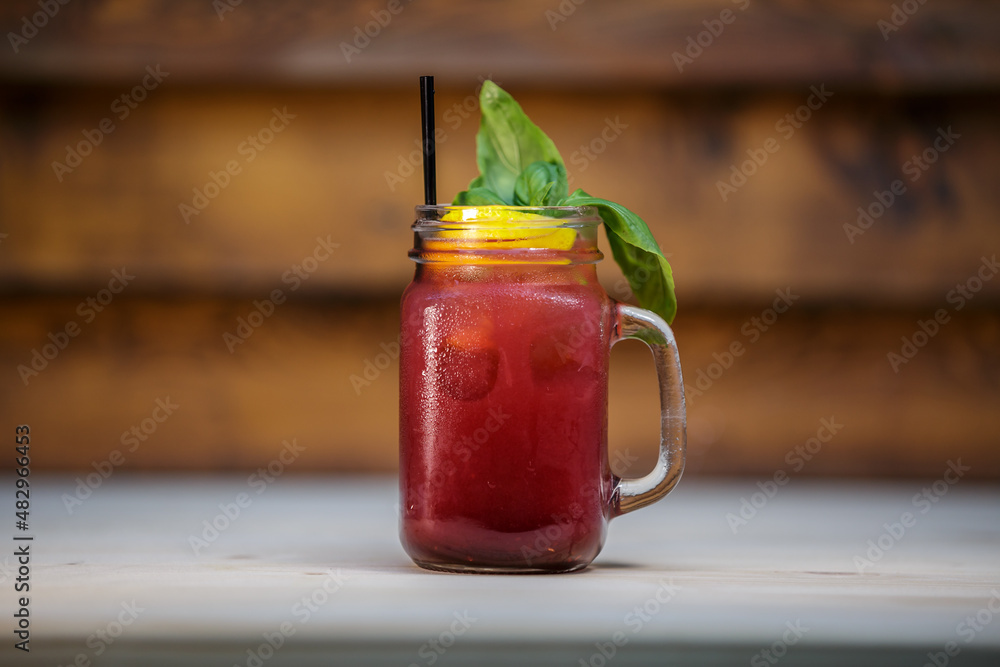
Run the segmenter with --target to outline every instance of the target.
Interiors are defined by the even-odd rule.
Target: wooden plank
[[[0,210],[0,290],[90,293],[107,284],[111,269],[125,266],[137,276],[130,291],[256,294],[282,283],[282,276],[316,251],[318,237],[340,245],[301,285],[301,293],[399,293],[413,272],[407,254],[412,207],[421,200],[417,105],[412,92],[266,90],[223,91],[174,88],[169,79],[121,121],[109,107],[122,89],[10,89],[0,107]],[[1000,99],[990,96],[920,99],[856,96],[829,86],[833,96],[815,113],[804,106],[811,91],[728,98],[705,94],[670,96],[639,92],[600,96],[542,93],[514,87],[525,108],[562,148],[574,185],[627,204],[647,219],[673,262],[682,304],[763,300],[777,287],[790,287],[817,300],[935,304],[1000,248],[1000,190],[994,157],[1000,152]],[[439,123],[444,133],[439,156],[439,197],[446,201],[475,175],[473,136],[479,121],[471,86],[461,94],[443,90],[438,99]],[[53,163],[67,161],[67,146],[77,146],[106,117],[116,126],[72,172],[56,174]],[[895,200],[885,213],[858,227],[859,206],[876,213],[889,195]],[[279,134],[270,135],[275,109],[295,116]],[[784,118],[804,110],[811,118],[795,131]],[[978,299],[997,299],[1000,281],[989,281]],[[611,291],[620,278],[609,260],[604,266]],[[271,142],[256,150],[246,139],[262,133]],[[926,153],[934,159],[922,172],[913,160]],[[738,183],[734,191],[719,192],[722,182]],[[890,192],[895,181],[907,190],[900,196]],[[733,169],[751,174],[743,185]],[[228,186],[216,191],[212,175]],[[196,191],[216,196],[196,201]]]
[[[241,3],[229,12],[218,12],[218,4],[196,1],[136,4],[106,0],[63,7],[36,32],[22,22],[39,11],[36,1],[20,0],[0,7],[0,26],[30,36],[0,51],[0,77],[25,81],[126,82],[150,63],[162,63],[179,81],[211,84],[241,82],[379,85],[409,83],[428,71],[446,80],[468,82],[487,72],[544,86],[607,87],[625,85],[662,86],[797,86],[820,82],[880,89],[995,89],[1000,78],[1000,48],[994,38],[1000,28],[1000,14],[993,3],[972,0],[908,5],[917,10],[893,16],[893,4],[858,1],[806,5],[789,3],[630,0],[612,3],[537,3],[526,0],[480,3],[474,18],[456,4],[400,2],[395,17],[385,10],[390,3],[297,1],[269,7]],[[691,62],[678,64],[676,53],[691,56]]]
[[[32,548],[32,575],[45,583],[32,598],[32,637],[29,665],[69,664],[80,653],[88,660],[102,646],[101,665],[246,664],[249,656],[264,654],[268,666],[425,664],[424,655],[438,656],[442,665],[599,664],[599,646],[615,646],[615,666],[741,664],[781,652],[783,665],[914,665],[956,643],[963,665],[994,666],[1000,653],[1000,625],[974,619],[987,618],[997,596],[1000,493],[961,479],[925,514],[909,502],[922,482],[887,484],[789,484],[734,535],[725,514],[738,512],[750,482],[694,483],[686,479],[666,500],[612,522],[606,547],[590,569],[576,576],[439,576],[413,567],[397,543],[396,480],[376,478],[306,477],[287,470],[258,495],[242,477],[209,478],[116,475],[69,515],[61,497],[74,491],[71,477],[40,475],[32,493],[32,509],[45,519]],[[110,625],[115,642],[87,641],[121,615],[123,606],[139,610],[125,627]],[[218,515],[220,530],[195,553],[190,542]],[[918,518],[895,539],[881,536],[907,510]],[[244,493],[251,500],[228,522],[219,509]],[[869,540],[889,545],[859,570],[856,557],[865,559]]]
[[[0,384],[0,422],[32,424],[41,443],[33,457],[38,469],[91,470],[120,450],[127,470],[253,469],[272,460],[286,439],[296,438],[309,452],[310,470],[393,470],[397,455],[397,364],[390,358],[398,324],[396,302],[286,301],[231,354],[223,337],[255,308],[250,300],[145,299],[123,294],[87,323],[77,312],[79,298],[7,299],[0,302],[0,367],[5,368]],[[799,302],[774,322],[763,306],[725,311],[683,310],[675,324],[688,391],[691,474],[743,473],[769,478],[780,469],[796,476],[833,475],[936,476],[953,459],[971,466],[970,477],[999,477],[1000,387],[1000,316],[995,310],[972,307],[950,312],[950,320],[895,373],[888,360],[934,311],[815,310]],[[635,476],[652,466],[658,425],[657,397],[649,353],[638,343],[623,343],[612,355],[610,422],[611,458],[620,473]],[[31,364],[33,353],[57,338],[69,320],[81,327],[40,373],[23,384],[17,366]],[[833,439],[806,455],[794,448],[814,449],[823,419],[843,424]],[[181,405],[161,424],[153,424],[158,399]],[[126,433],[134,427],[152,432],[137,445]],[[734,343],[742,344],[742,353],[726,359]],[[751,318],[773,322],[764,332]]]

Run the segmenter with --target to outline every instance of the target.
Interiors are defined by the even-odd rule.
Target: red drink
[[[477,570],[495,568],[510,571],[561,571],[585,566],[596,556],[604,541],[610,505],[611,481],[606,454],[608,349],[612,325],[610,300],[597,282],[594,266],[501,265],[476,267],[423,265],[402,299],[402,349],[400,358],[402,542],[414,561],[426,567],[462,570],[462,562]]]
[[[653,313],[612,301],[597,281],[595,263],[603,258],[596,245],[597,216],[591,207],[428,207],[417,208],[423,217],[414,224],[416,276],[403,295],[400,370],[400,459],[401,541],[414,562],[429,569],[476,572],[558,572],[585,568],[601,550],[609,519],[655,501],[674,487],[683,467],[684,435],[683,388],[673,337],[667,325]],[[662,412],[660,455],[656,469],[644,478],[623,481],[610,473],[607,457],[607,383],[609,350],[615,340],[638,337],[651,346],[660,379]]]

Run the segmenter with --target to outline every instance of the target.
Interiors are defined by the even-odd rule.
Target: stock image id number
[[[16,620],[16,626],[13,632],[18,641],[14,644],[14,649],[30,652],[30,599],[26,595],[30,590],[30,564],[31,554],[30,549],[32,536],[15,534],[13,538],[18,565],[14,588],[15,592],[21,594],[16,600],[16,611],[13,615]],[[30,493],[30,459],[29,455],[30,439],[30,426],[20,425],[15,428],[15,469],[16,473],[15,484],[15,528],[19,531],[27,531],[29,527]]]
[[[27,531],[29,527],[30,489],[29,477],[30,473],[30,459],[29,455],[30,429],[27,425],[16,426],[15,435],[15,461],[17,478],[15,482],[15,527],[21,531]]]

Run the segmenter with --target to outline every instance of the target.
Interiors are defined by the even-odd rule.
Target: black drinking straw
[[[420,76],[422,131],[423,164],[425,204],[430,206],[436,204],[436,175],[435,152],[435,126],[433,96],[433,76]]]

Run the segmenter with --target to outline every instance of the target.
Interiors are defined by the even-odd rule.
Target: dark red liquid
[[[597,282],[594,266],[479,266],[445,267],[422,265],[403,297],[400,382],[401,539],[405,548],[417,564],[434,568],[515,571],[559,571],[583,567],[597,555],[605,538],[611,481],[606,455],[608,346],[611,326],[610,301]]]

